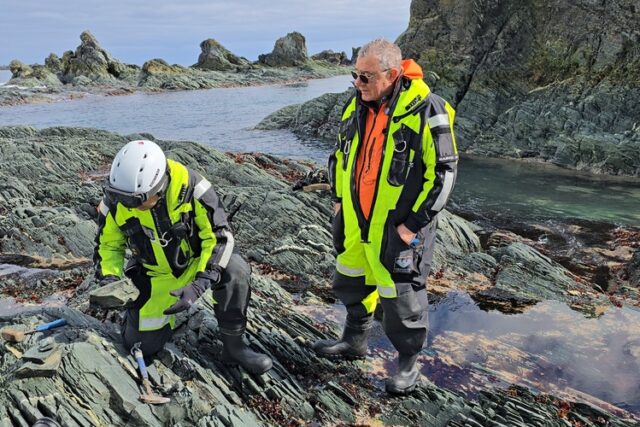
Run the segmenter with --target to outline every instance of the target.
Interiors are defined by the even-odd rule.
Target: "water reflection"
[[[442,387],[465,394],[472,399],[481,390],[516,383],[561,397],[588,401],[607,410],[624,415],[624,410],[640,415],[640,312],[628,307],[620,309],[613,307],[601,317],[588,319],[559,302],[551,301],[542,302],[520,314],[508,315],[493,311],[482,311],[467,294],[455,292],[430,307],[430,329],[427,346],[420,357],[422,372],[429,380]],[[371,339],[368,375],[381,386],[385,377],[395,371],[395,351],[378,323]],[[320,321],[344,321],[344,308],[340,305],[320,307],[299,306],[301,310]]]
[[[460,161],[458,180],[453,198],[454,202],[463,210],[469,212],[477,211],[488,221],[494,223],[510,223],[514,218],[526,221],[550,219],[562,220],[570,218],[634,226],[640,223],[640,180],[628,178],[626,181],[613,177],[590,175],[547,165],[525,163],[511,160],[470,157],[465,157]]]

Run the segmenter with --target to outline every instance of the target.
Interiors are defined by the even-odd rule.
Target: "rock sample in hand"
[[[206,39],[199,44],[202,51],[194,67],[206,70],[223,71],[227,71],[240,69],[248,67],[250,63],[247,59],[237,56],[228,50],[217,41],[213,39]]]
[[[141,293],[129,278],[125,278],[103,286],[99,287],[91,291],[89,295],[90,305],[106,309],[115,308],[121,308],[136,300]]]
[[[285,66],[300,66],[305,64],[308,60],[308,56],[305,37],[301,34],[297,32],[292,32],[281,38],[276,41],[273,51],[269,54],[259,55],[258,63],[274,67]]]

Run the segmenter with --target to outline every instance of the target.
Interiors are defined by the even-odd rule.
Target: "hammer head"
[[[153,394],[144,393],[139,396],[139,399],[143,402],[148,404],[152,404],[156,405],[165,404],[170,402],[169,398]]]
[[[12,328],[6,327],[8,328],[3,328],[0,334],[4,340],[15,343],[24,341],[25,337],[25,331],[23,331]]]

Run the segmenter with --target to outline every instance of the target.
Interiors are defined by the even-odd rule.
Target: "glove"
[[[197,276],[193,282],[182,288],[170,292],[171,295],[180,298],[177,302],[163,312],[166,315],[175,314],[188,309],[211,285],[211,280],[203,276]]]
[[[112,275],[108,275],[101,278],[98,283],[100,287],[102,287],[120,280],[120,278],[116,276]]]
[[[214,267],[209,270],[204,272],[201,272],[196,275],[196,278],[204,278],[210,281],[210,286],[213,286],[218,284],[221,280],[222,275],[221,268],[219,267]]]

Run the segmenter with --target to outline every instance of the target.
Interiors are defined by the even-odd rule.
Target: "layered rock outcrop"
[[[101,47],[95,37],[89,31],[85,31],[80,35],[81,43],[72,54],[63,56],[63,71],[62,80],[69,83],[84,82],[88,79],[89,81],[106,82],[112,82],[116,79],[122,79],[127,70],[127,66],[114,58],[110,53]]]
[[[70,326],[50,333],[31,335],[24,343],[0,345],[0,372],[5,380],[0,394],[0,424],[29,425],[42,416],[52,417],[64,425],[305,425],[309,424],[472,425],[566,425],[565,421],[587,425],[634,425],[602,409],[586,403],[571,403],[514,386],[506,390],[485,390],[473,402],[425,381],[411,397],[397,400],[380,394],[372,361],[335,363],[317,357],[309,346],[315,339],[338,336],[339,325],[305,315],[304,306],[325,306],[317,297],[327,293],[334,262],[329,225],[330,201],[329,195],[292,191],[291,184],[306,174],[308,166],[259,154],[225,154],[194,143],[157,141],[169,156],[197,169],[211,180],[224,202],[242,252],[254,263],[254,291],[248,328],[250,345],[274,358],[274,370],[257,377],[220,363],[220,331],[207,295],[179,318],[176,335],[149,371],[154,390],[172,399],[166,406],[146,406],[139,401],[140,388],[135,363],[121,346],[115,313],[98,316],[87,307],[87,291],[95,287],[89,259],[96,229],[94,208],[101,196],[100,184],[108,172],[111,158],[128,139],[153,137],[147,134],[122,136],[99,130],[60,127],[38,130],[28,127],[1,127],[0,136],[0,263],[23,263],[31,268],[1,268],[0,294],[27,298],[64,289],[69,299],[66,305],[0,314],[0,327],[15,323],[27,327],[63,316]],[[443,211],[434,263],[434,286],[447,279],[487,290],[497,288],[495,296],[529,304],[546,297],[571,302],[572,292],[592,293],[589,284],[573,280],[566,270],[523,243],[494,239],[496,246],[485,253],[472,223]],[[531,285],[526,290],[518,286],[524,276]]]
[[[567,2],[562,0],[515,3],[506,1],[454,2],[414,0],[411,7],[411,19],[408,29],[397,39],[406,57],[414,57],[428,72],[428,79],[434,90],[458,106],[459,145],[468,152],[511,157],[534,157],[571,167],[602,173],[636,175],[640,174],[640,107],[636,100],[640,94],[640,34],[637,4],[629,0],[618,0],[602,4],[589,1]]]

